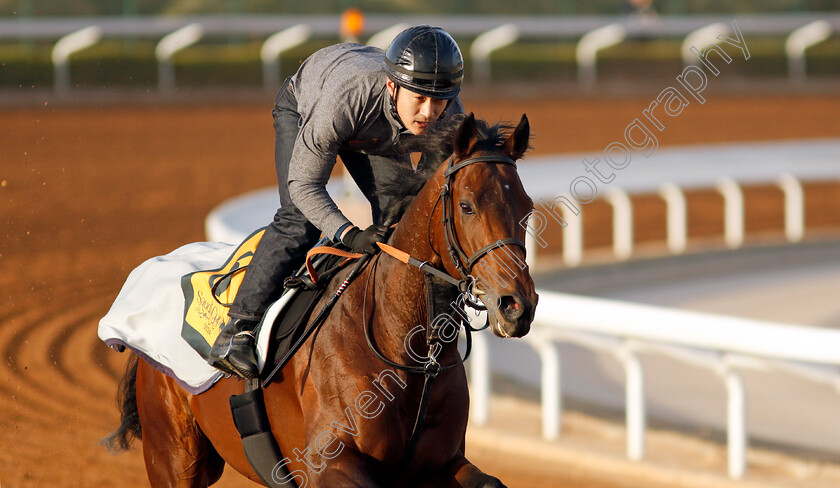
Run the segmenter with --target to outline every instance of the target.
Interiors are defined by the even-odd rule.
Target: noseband
[[[525,250],[524,242],[512,237],[500,239],[483,247],[468,257],[458,242],[454,224],[454,211],[452,195],[452,185],[455,174],[464,167],[477,163],[498,163],[516,166],[514,160],[505,155],[494,155],[468,158],[455,164],[453,155],[444,174],[445,181],[441,192],[430,213],[427,235],[431,249],[437,254],[431,241],[431,220],[437,205],[442,203],[442,222],[449,255],[463,279],[459,280],[445,272],[432,267],[426,262],[421,262],[407,255],[404,261],[417,267],[422,271],[458,287],[468,306],[480,310],[487,309],[472,300],[475,280],[471,273],[473,265],[490,251],[508,245],[516,245]],[[463,364],[469,356],[471,348],[471,331],[478,331],[488,326],[476,330],[468,323],[464,323],[467,341],[464,357],[452,364],[442,366],[436,361],[440,324],[433,323],[431,314],[427,325],[426,336],[429,361],[423,366],[403,365],[386,358],[372,342],[371,322],[366,319],[366,299],[362,307],[362,313],[365,337],[369,347],[378,358],[390,366],[407,372],[425,374],[424,383],[415,423],[399,464],[405,464],[412,457],[424,425],[424,421],[429,403],[430,392],[435,379],[441,371]],[[366,296],[371,277],[375,274],[375,270],[369,273],[364,295]],[[378,262],[379,254],[375,259],[374,268]]]
[[[481,248],[468,257],[460,245],[456,234],[454,222],[454,202],[452,196],[452,185],[455,174],[463,168],[476,163],[494,163],[511,165],[516,167],[515,161],[506,155],[500,155],[478,156],[462,160],[456,164],[454,153],[449,161],[448,166],[444,174],[445,180],[441,193],[435,205],[442,201],[442,223],[449,256],[453,264],[461,275],[462,279],[472,281],[472,267],[485,255],[492,250],[508,245],[517,245],[525,252],[525,245],[521,240],[511,237],[500,239]],[[430,217],[435,212],[433,207]],[[430,246],[432,240],[429,235]]]

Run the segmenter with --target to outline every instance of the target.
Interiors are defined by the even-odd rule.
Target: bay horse
[[[288,461],[288,470],[298,487],[504,487],[501,481],[477,469],[464,455],[469,401],[466,377],[456,340],[444,344],[436,358],[443,367],[429,394],[424,426],[408,459],[403,459],[422,397],[423,377],[385,364],[380,357],[401,364],[418,364],[407,344],[417,326],[429,322],[423,272],[379,252],[348,286],[325,322],[282,370],[283,379],[264,388],[265,404],[274,437]],[[418,193],[406,206],[388,244],[452,276],[475,277],[475,293],[484,293],[490,328],[498,337],[521,337],[529,331],[538,297],[525,262],[523,222],[533,207],[513,164],[529,149],[529,123],[524,114],[516,128],[489,125],[470,114],[452,129],[445,147],[452,152],[448,163],[429,170]],[[228,405],[229,397],[243,392],[243,380],[222,377],[211,389],[198,395],[187,394],[174,380],[133,355],[121,384],[122,424],[108,440],[112,447],[128,448],[133,437],[141,439],[146,469],[151,487],[207,487],[220,479],[226,463],[255,482],[262,483],[247,460]],[[495,307],[486,293],[495,287]]]

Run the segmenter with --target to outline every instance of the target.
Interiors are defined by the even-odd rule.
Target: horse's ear
[[[462,158],[469,154],[477,140],[475,115],[471,112],[464,120],[456,133],[454,145],[454,152],[457,158]]]
[[[517,160],[521,158],[529,148],[530,132],[530,128],[527,116],[523,114],[519,123],[512,133],[505,142],[503,146],[503,151],[513,159]]]

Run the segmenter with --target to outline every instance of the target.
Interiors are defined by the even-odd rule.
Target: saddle
[[[292,276],[286,279],[284,291],[280,299],[269,307],[254,333],[257,338],[257,353],[263,373],[262,378],[268,380],[282,368],[300,344],[307,320],[315,305],[327,289],[330,278],[352,260],[363,255],[350,253],[322,239],[307,255],[306,263]],[[264,227],[247,237],[235,250],[224,264],[219,268],[191,273],[182,277],[181,284],[185,299],[185,308],[181,334],[182,338],[205,359],[222,328],[228,321],[228,310],[241,284],[248,265],[264,232]]]

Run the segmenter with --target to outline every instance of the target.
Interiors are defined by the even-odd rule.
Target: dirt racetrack
[[[166,253],[185,243],[204,240],[203,219],[214,206],[233,195],[275,184],[272,165],[273,138],[268,95],[264,104],[208,105],[45,105],[2,109],[0,128],[0,319],[0,483],[3,488],[45,487],[147,487],[140,449],[114,456],[98,444],[116,425],[115,390],[126,356],[110,351],[96,337],[96,327],[130,270],[149,257]],[[692,104],[660,134],[661,146],[726,141],[840,136],[840,96],[738,96],[710,95],[706,105]],[[526,111],[534,130],[534,154],[575,151],[600,152],[607,144],[622,137],[623,129],[651,102],[647,97],[614,99],[465,100],[467,108],[489,119],[515,119]],[[640,486],[622,477],[611,479],[596,471],[530,460],[527,456],[512,458],[481,450],[473,460],[514,487],[555,487],[622,488]],[[220,486],[254,486],[235,473],[227,472]],[[836,199],[836,188],[826,193]]]

